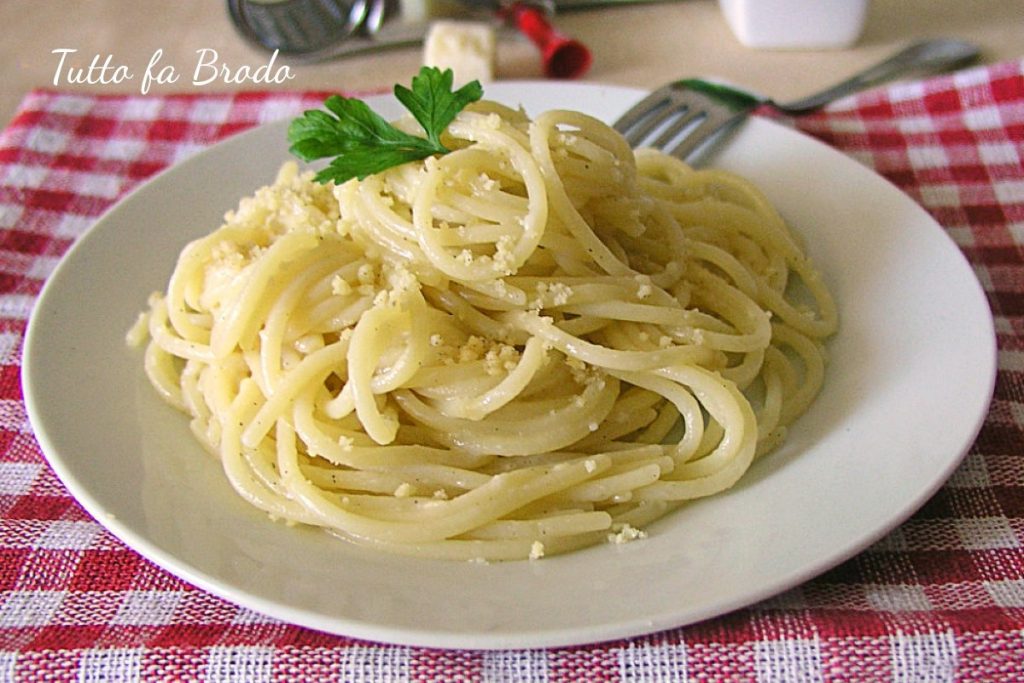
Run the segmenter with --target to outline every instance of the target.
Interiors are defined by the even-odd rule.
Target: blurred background
[[[1024,56],[1024,4],[1019,0],[865,0],[867,13],[852,45],[753,47],[741,41],[736,26],[729,23],[718,0],[662,0],[658,2],[591,2],[584,6],[569,6],[566,0],[548,16],[556,29],[588,46],[593,58],[582,80],[649,88],[686,75],[716,76],[782,99],[800,96],[878,60],[906,42],[922,37],[951,36],[973,41],[982,48],[984,63]],[[157,50],[162,50],[160,65],[173,66],[182,76],[176,84],[154,84],[150,92],[189,92],[198,89],[190,81],[201,49],[235,72],[245,65],[251,70],[267,63],[271,53],[245,38],[232,20],[228,3],[216,0],[180,0],[164,3],[112,0],[44,2],[5,0],[0,6],[4,38],[0,43],[0,120],[6,125],[23,96],[34,87],[112,93],[139,93],[141,75]],[[396,81],[407,81],[424,61],[423,45],[414,44],[311,63],[278,56],[275,66],[287,65],[293,78],[282,83],[224,82],[220,79],[200,87],[205,91],[274,88],[364,92],[386,89]],[[490,77],[503,80],[545,78],[539,49],[520,32],[507,27],[496,29]],[[133,80],[116,83],[70,83],[66,74],[56,75],[60,49],[78,51],[68,54],[68,63],[87,68],[95,57],[99,64],[124,65],[136,75]],[[421,13],[429,24],[440,6],[404,5],[386,19],[389,30],[407,14]],[[773,3],[788,9],[802,0],[735,0],[734,4]],[[444,16],[469,10],[453,1],[439,12]],[[484,4],[468,17],[475,19],[495,8],[484,0],[469,0]],[[855,2],[860,0],[809,0],[813,3]]]

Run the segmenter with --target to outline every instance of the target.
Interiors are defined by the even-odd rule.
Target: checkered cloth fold
[[[1024,61],[998,64],[858,95],[799,120],[784,120],[880,172],[924,206],[945,228],[973,265],[994,311],[1000,353],[994,402],[975,445],[947,484],[911,519],[862,554],[781,596],[708,622],[630,640],[573,648],[484,652],[430,650],[362,642],[285,624],[223,601],[179,580],[137,555],[93,521],[69,495],[46,463],[28,425],[18,376],[27,317],[42,285],[64,252],[115,200],[156,172],[237,131],[320,104],[320,93],[259,93],[139,97],[74,95],[43,90],[29,94],[0,138],[0,681],[15,680],[577,681],[1024,681],[1024,164],[1024,65]]]

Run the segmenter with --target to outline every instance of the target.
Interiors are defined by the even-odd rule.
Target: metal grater
[[[266,49],[277,50],[286,55],[308,55],[323,52],[344,41],[360,30],[367,21],[370,14],[371,0],[279,0],[275,1],[239,0],[228,0],[228,8],[232,21],[246,39]]]

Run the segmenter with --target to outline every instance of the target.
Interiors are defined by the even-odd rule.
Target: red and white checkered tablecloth
[[[910,520],[859,556],[774,599],[707,622],[632,640],[551,650],[442,651],[376,644],[327,635],[267,618],[196,589],[143,559],[93,521],[70,496],[45,462],[27,421],[19,377],[23,338],[34,299],[62,254],[115,200],[156,172],[237,131],[321,104],[323,93],[262,93],[166,96],[86,96],[44,91],[30,93],[0,138],[0,680],[463,681],[1024,681],[1024,60],[975,68],[960,73],[868,92],[791,123],[880,172],[928,209],[962,249],[983,285],[994,313],[999,347],[998,377],[991,412],[963,464],[941,490]]]

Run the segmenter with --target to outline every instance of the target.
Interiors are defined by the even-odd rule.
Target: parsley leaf
[[[453,73],[450,68],[443,72],[436,68],[423,67],[412,81],[412,90],[396,84],[394,91],[395,96],[412,114],[426,132],[430,141],[442,149],[440,135],[463,108],[482,97],[483,91],[479,81],[472,81],[456,91],[452,91],[453,83]]]
[[[483,93],[481,84],[476,80],[453,92],[453,72],[425,66],[412,81],[412,89],[397,84],[394,89],[395,96],[410,112],[426,133],[426,138],[408,134],[396,128],[358,99],[332,95],[324,102],[326,110],[310,110],[291,122],[288,131],[291,152],[306,162],[331,157],[329,165],[315,175],[318,181],[342,183],[352,178],[360,179],[398,165],[449,152],[439,138],[459,112],[469,104],[480,99]]]

